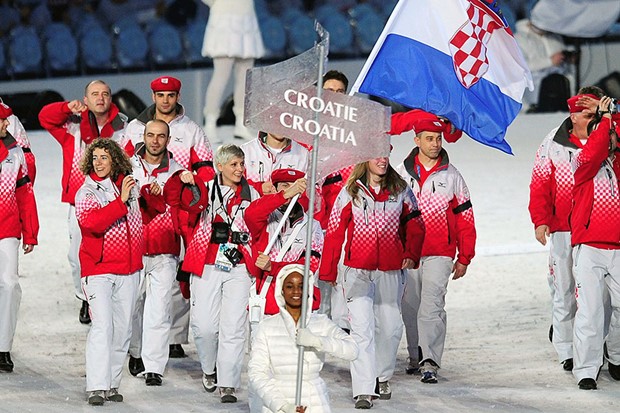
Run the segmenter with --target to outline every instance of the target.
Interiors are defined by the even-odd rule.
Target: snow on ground
[[[447,299],[448,329],[443,365],[439,373],[439,385],[420,384],[418,376],[407,376],[404,372],[406,353],[403,338],[396,372],[392,382],[393,395],[390,401],[377,401],[373,410],[379,412],[579,412],[584,411],[603,412],[617,410],[620,405],[620,383],[613,382],[604,366],[597,391],[580,391],[571,374],[563,371],[547,336],[550,320],[550,302],[546,276],[547,251],[535,242],[527,210],[529,178],[535,150],[546,133],[561,122],[563,114],[549,115],[520,115],[508,131],[508,139],[516,156],[510,156],[465,138],[455,144],[446,145],[452,161],[462,173],[471,190],[478,231],[478,254],[464,279],[450,283]],[[21,259],[21,281],[23,296],[12,356],[15,363],[15,373],[0,375],[0,412],[65,412],[101,410],[111,412],[197,412],[204,411],[247,412],[247,378],[245,374],[237,405],[221,405],[217,393],[209,394],[202,389],[200,367],[192,344],[185,346],[189,358],[170,361],[162,387],[145,387],[143,380],[130,376],[126,369],[121,387],[126,402],[96,408],[88,406],[85,400],[84,348],[88,327],[79,324],[77,317],[79,302],[74,298],[66,255],[68,248],[66,224],[67,206],[60,203],[60,146],[46,133],[39,132],[30,134],[38,168],[36,191],[41,224],[40,244],[33,253]],[[329,385],[334,412],[353,411],[348,365],[338,360],[329,358],[322,375]],[[393,163],[398,163],[413,146],[411,133],[393,139]],[[224,127],[219,130],[232,142],[232,127]]]

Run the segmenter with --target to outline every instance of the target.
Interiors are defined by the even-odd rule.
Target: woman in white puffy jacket
[[[310,312],[312,295],[309,295],[306,329],[298,329],[298,321],[301,316],[301,305],[303,274],[303,265],[292,264],[283,267],[276,277],[275,298],[280,309],[279,313],[263,320],[260,324],[253,339],[248,371],[251,392],[255,398],[251,403],[251,412],[293,413],[297,412],[314,413],[331,412],[326,385],[319,375],[324,363],[325,353],[350,361],[357,357],[358,349],[352,338],[343,331],[325,315]],[[294,404],[296,385],[298,350],[298,345],[305,345],[301,408]],[[314,277],[310,275],[309,285],[313,285]],[[262,401],[262,408],[257,407]]]

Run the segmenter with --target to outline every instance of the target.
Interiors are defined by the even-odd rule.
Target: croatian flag
[[[409,107],[416,108],[447,117],[457,127],[479,142],[511,154],[511,148],[504,139],[507,128],[521,109],[521,101],[525,88],[533,89],[531,74],[510,29],[498,10],[494,10],[486,0],[400,0],[394,10],[355,83],[350,93],[358,91],[392,100]]]

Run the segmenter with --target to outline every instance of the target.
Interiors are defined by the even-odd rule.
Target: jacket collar
[[[145,124],[151,120],[155,119],[156,109],[155,104],[152,104],[139,114],[136,119],[138,119],[141,123]],[[184,115],[184,109],[182,105],[177,103],[175,110],[176,114],[175,118]]]
[[[574,143],[570,141],[570,137],[571,131],[573,127],[572,122],[569,117],[565,119],[557,130],[553,138],[553,141],[563,146],[575,149],[579,149]]]
[[[170,166],[170,159],[174,158],[170,151],[167,151],[158,167],[153,171],[152,175],[155,177],[160,173],[164,173],[168,171]],[[144,142],[140,142],[136,145],[135,154],[143,159],[146,151],[146,146]]]
[[[416,172],[415,163],[415,159],[419,153],[419,147],[416,146],[405,159],[403,162],[405,169],[410,176],[419,181],[420,178],[418,173]],[[440,152],[441,160],[440,164],[437,166],[437,170],[443,170],[448,168],[449,162],[449,158],[447,152],[442,148]]]

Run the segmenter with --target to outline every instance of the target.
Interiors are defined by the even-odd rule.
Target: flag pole
[[[309,284],[310,265],[312,248],[312,241],[314,222],[314,211],[316,188],[316,176],[318,160],[319,138],[319,132],[314,135],[311,159],[311,167],[310,174],[308,220],[306,231],[306,243],[303,284],[301,312],[301,316],[298,322],[298,328],[305,328],[307,323],[308,301],[308,297],[311,286]],[[303,375],[304,346],[298,346],[298,357],[296,385],[295,403],[296,407],[301,405],[301,398]],[[318,44],[319,56],[319,63],[317,77],[317,98],[322,99],[322,82],[326,52],[323,42]],[[328,39],[325,43],[329,48],[329,33],[315,20],[315,28],[321,40]],[[318,120],[318,113],[315,113],[315,120]]]

